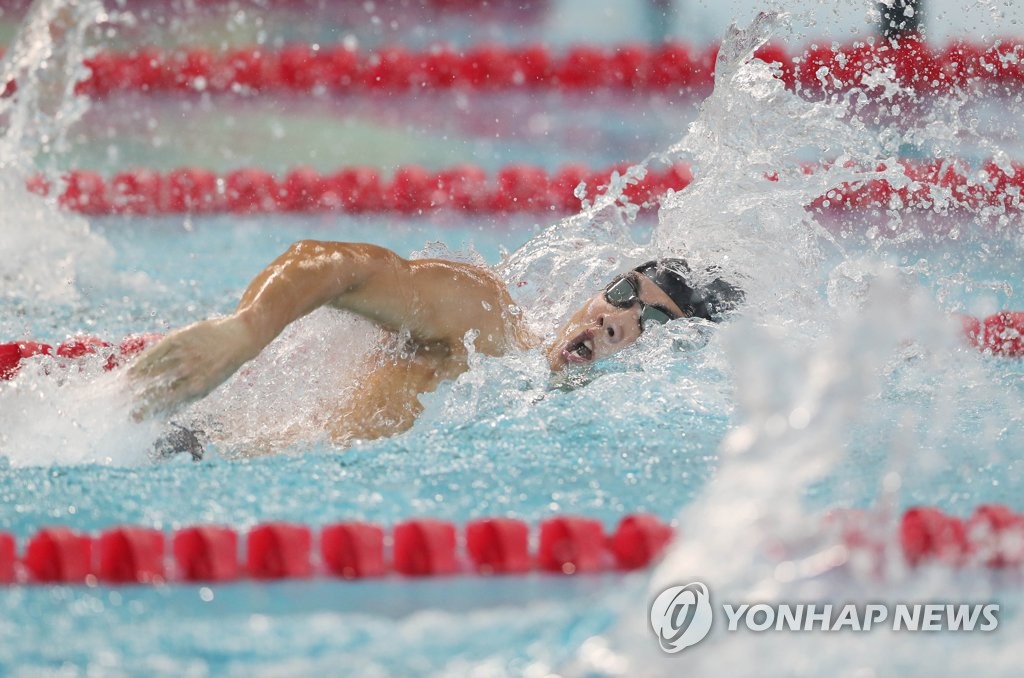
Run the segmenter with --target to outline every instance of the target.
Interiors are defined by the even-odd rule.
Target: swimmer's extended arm
[[[512,304],[504,285],[483,269],[463,263],[435,260],[407,261],[388,249],[368,244],[301,241],[293,245],[250,282],[233,316],[200,322],[173,333],[143,354],[130,371],[131,380],[140,386],[137,417],[141,418],[205,396],[261,351],[291,322],[324,305],[352,311],[389,330],[407,329],[415,341],[459,346],[468,330],[478,331],[477,350],[492,354],[502,353],[510,341],[524,343],[519,336],[509,337],[515,324],[507,313]]]

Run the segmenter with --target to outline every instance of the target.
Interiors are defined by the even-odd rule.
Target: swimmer
[[[248,285],[235,312],[227,317],[205,320],[173,332],[142,354],[128,370],[139,400],[134,415],[139,419],[172,412],[187,403],[203,398],[264,349],[289,324],[322,306],[345,310],[369,320],[387,332],[408,336],[409,345],[400,354],[383,356],[329,419],[328,432],[339,444],[393,435],[409,428],[423,408],[417,397],[469,369],[464,337],[473,330],[477,352],[493,356],[542,346],[540,339],[530,332],[503,282],[484,267],[439,259],[407,260],[385,248],[369,244],[305,241],[296,242]],[[743,292],[720,278],[697,290],[688,284],[689,267],[681,258],[649,262],[616,277],[572,315],[549,344],[542,347],[553,372],[571,365],[586,365],[609,356],[632,344],[647,327],[687,316],[716,320],[743,301]]]

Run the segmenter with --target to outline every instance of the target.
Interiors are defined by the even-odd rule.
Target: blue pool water
[[[821,179],[793,170],[774,184],[763,180],[765,170],[797,167],[811,155],[874,161],[895,151],[981,158],[1015,149],[1019,101],[940,100],[907,121],[863,127],[838,114],[849,101],[812,105],[778,89],[763,66],[725,59],[717,91],[705,102],[621,102],[614,109],[576,114],[577,102],[544,101],[553,123],[533,138],[514,115],[500,120],[493,140],[444,117],[444,102],[426,101],[416,124],[381,151],[381,165],[474,160],[490,168],[518,159],[554,168],[569,159],[599,164],[656,152],[695,163],[697,182],[639,221],[607,205],[563,221],[544,215],[467,218],[444,214],[406,218],[338,215],[84,220],[58,211],[20,188],[24,151],[8,137],[3,150],[0,339],[34,338],[55,343],[78,331],[113,340],[134,332],[160,332],[231,309],[249,279],[296,238],[372,241],[411,257],[442,254],[494,265],[543,334],[610,275],[656,250],[720,265],[745,280],[750,303],[741,317],[718,329],[683,323],[652,329],[633,347],[571,383],[552,377],[538,352],[475,359],[469,372],[422,399],[427,410],[408,433],[339,451],[321,436],[310,413],[344,395],[375,333],[342,313],[320,311],[296,324],[238,377],[176,418],[207,431],[206,459],[153,462],[147,453],[162,424],[132,424],[121,376],[88,362],[56,379],[39,358],[0,388],[0,528],[23,541],[42,525],[59,524],[93,532],[124,523],[171,529],[198,523],[223,523],[242,530],[264,520],[288,520],[316,526],[345,519],[389,524],[418,515],[464,521],[501,514],[530,521],[565,513],[594,516],[610,529],[625,512],[646,511],[676,522],[682,534],[658,568],[628,576],[402,579],[134,587],[11,587],[0,591],[0,673],[132,675],[507,675],[840,674],[985,671],[986,675],[1017,675],[1021,626],[1018,574],[891,567],[882,578],[851,568],[815,568],[832,543],[820,534],[821,515],[831,508],[875,508],[879,533],[892,536],[899,508],[926,503],[965,516],[980,502],[1003,502],[1020,509],[1023,387],[1019,362],[984,355],[960,341],[948,316],[1021,308],[1019,215],[891,211],[876,218],[900,235],[871,234],[872,217],[809,215],[801,207],[846,176],[839,162]],[[1004,608],[998,633],[987,635],[812,634],[804,636],[713,636],[681,659],[660,657],[645,619],[652,596],[665,585],[704,580],[723,601],[849,601],[998,600]],[[76,132],[61,149],[30,149],[33,162],[115,168],[126,162],[177,165],[205,144],[201,165],[286,167],[289,143],[307,163],[342,164],[338,157],[311,157],[319,137],[295,122],[295,111],[248,101],[236,115],[251,130],[224,144],[209,112],[189,143],[146,144],[129,111],[110,102],[65,122]],[[168,138],[180,133],[180,102],[135,102]],[[786,35],[785,25],[766,20],[726,40],[739,52],[766,30]],[[129,126],[124,145],[101,130],[106,121]],[[353,150],[365,128],[331,130]],[[588,134],[568,159],[574,116]],[[261,125],[276,118],[285,139],[276,145]],[[331,101],[307,108],[325,126]],[[377,116],[379,103],[353,106],[365,120]],[[385,139],[397,128],[388,121],[376,132]]]

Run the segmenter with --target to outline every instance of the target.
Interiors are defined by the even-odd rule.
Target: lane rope
[[[372,167],[347,167],[324,173],[302,166],[279,176],[258,168],[242,168],[220,175],[202,168],[184,168],[163,172],[147,169],[126,170],[107,178],[92,170],[74,170],[60,177],[58,201],[64,207],[88,215],[149,215],[230,213],[239,214],[306,213],[326,212],[423,214],[447,210],[478,214],[523,212],[570,213],[580,210],[580,195],[589,200],[606,191],[615,173],[623,177],[630,165],[625,163],[598,171],[573,163],[552,172],[529,164],[510,164],[491,175],[478,166],[460,165],[433,171],[413,164],[400,167],[388,178]],[[902,161],[858,169],[895,174],[894,179],[870,177],[842,183],[810,202],[807,208],[820,211],[886,210],[951,213],[1020,213],[1024,207],[1024,164],[987,161],[973,166],[962,160]],[[622,196],[641,207],[654,207],[668,191],[681,191],[694,180],[690,166],[681,162],[664,169],[648,168],[644,177],[625,186]],[[41,174],[28,179],[27,190],[47,196],[55,189]],[[798,170],[811,175],[817,168],[809,164]],[[765,181],[779,181],[777,172],[765,176]],[[579,183],[586,183],[585,190],[577,196]]]
[[[448,521],[420,518],[400,522],[388,530],[368,522],[339,522],[316,528],[296,523],[268,522],[254,526],[244,536],[244,555],[240,555],[243,538],[231,527],[220,525],[187,526],[173,531],[170,537],[160,529],[137,526],[116,526],[94,535],[59,526],[42,528],[29,538],[20,554],[14,536],[0,532],[0,584],[161,584],[169,582],[219,582],[327,577],[361,579],[395,575],[420,578],[462,575],[520,575],[535,572],[570,575],[641,569],[657,561],[675,534],[673,528],[650,514],[625,515],[611,534],[606,534],[601,520],[577,516],[558,516],[541,521],[535,532],[525,521],[511,518],[487,518],[471,521],[461,528]],[[935,563],[956,568],[1021,569],[1024,565],[1024,517],[1002,504],[983,504],[964,520],[932,507],[915,506],[902,513],[896,536],[880,534],[878,516],[861,511],[841,510],[825,515],[822,528],[845,548],[844,563],[852,561],[884,573],[887,551],[895,547],[910,568]]]
[[[221,582],[242,579],[266,580],[318,576],[358,579],[396,574],[411,577],[435,577],[461,574],[510,575],[537,572],[579,574],[643,568],[659,557],[673,534],[673,529],[652,515],[639,514],[624,516],[613,533],[607,536],[600,520],[567,515],[541,521],[531,547],[531,529],[525,521],[509,518],[490,518],[472,521],[460,529],[450,522],[420,517],[397,524],[389,531],[368,522],[344,522],[327,525],[318,530],[305,525],[273,521],[257,525],[244,534],[245,554],[239,557],[240,536],[234,528],[218,525],[191,526],[175,530],[170,539],[159,529],[136,526],[116,526],[95,536],[60,526],[42,528],[28,540],[19,558],[14,537],[0,532],[0,583],[106,583]]]
[[[120,344],[113,345],[94,336],[79,336],[55,345],[33,341],[27,341],[0,343],[0,381],[11,380],[16,376],[24,362],[38,356],[48,357],[52,362],[47,362],[44,368],[48,371],[52,368],[67,369],[77,364],[83,359],[92,356],[99,356],[105,370],[111,370],[124,364],[131,358],[161,338],[160,334],[143,334],[126,337]]]
[[[326,174],[302,166],[279,177],[262,169],[244,168],[221,175],[200,168],[184,168],[164,173],[146,169],[122,172],[107,179],[92,170],[73,171],[64,176],[58,202],[67,208],[90,215],[127,214],[234,213],[238,214],[330,212],[373,213],[395,212],[409,214],[446,210],[474,213],[533,212],[570,212],[580,209],[580,200],[573,192],[582,181],[592,188],[607,187],[612,172],[625,173],[628,163],[599,172],[580,165],[568,165],[551,174],[538,166],[515,164],[504,167],[491,176],[478,166],[460,165],[436,171],[410,165],[399,167],[388,180],[372,167],[348,167]],[[678,164],[667,169],[649,171],[643,180],[626,188],[625,194],[636,204],[652,202],[665,192],[684,188],[692,179],[688,165]],[[42,176],[29,179],[28,190],[47,196],[52,188]]]
[[[298,44],[277,48],[251,47],[219,52],[204,47],[166,52],[149,46],[129,52],[101,52],[84,60],[91,74],[76,85],[79,93],[100,99],[121,92],[164,93],[231,93],[244,96],[278,92],[319,93],[400,92],[449,89],[486,91],[543,89],[576,92],[607,90],[642,93],[699,93],[711,90],[718,45],[696,46],[671,42],[657,45],[631,44],[609,46],[578,44],[559,51],[541,44],[514,46],[491,43],[460,50],[440,45],[417,52],[396,45],[365,53],[348,47]],[[778,75],[789,88],[813,98],[859,86],[882,92],[882,85],[863,82],[866,71],[890,69],[899,84],[919,94],[941,94],[963,88],[993,88],[1012,95],[1024,85],[1024,44],[1018,39],[999,39],[984,43],[959,40],[935,47],[913,36],[897,41],[873,38],[837,46],[828,39],[793,52],[778,44],[765,45],[756,53],[763,61],[778,64]]]

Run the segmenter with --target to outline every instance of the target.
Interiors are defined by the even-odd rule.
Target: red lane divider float
[[[0,532],[0,583],[160,583],[168,581],[230,581],[247,578],[262,580],[311,577],[321,575],[353,579],[383,576],[392,573],[410,577],[445,576],[472,572],[488,575],[523,574],[534,570],[567,574],[643,568],[659,558],[672,535],[673,529],[649,514],[625,517],[612,535],[606,536],[599,520],[565,515],[540,522],[537,553],[530,553],[528,524],[517,519],[501,518],[473,520],[461,531],[452,523],[430,519],[409,520],[395,525],[388,540],[380,526],[355,522],[329,524],[317,533],[308,526],[277,522],[259,524],[246,534],[244,557],[239,556],[239,533],[226,526],[193,526],[175,531],[168,546],[166,534],[156,529],[132,526],[113,527],[96,537],[63,527],[43,528],[28,540],[22,559],[18,559],[14,537]]]
[[[389,180],[371,167],[349,167],[325,175],[306,167],[293,169],[282,177],[254,168],[236,170],[220,176],[203,169],[185,168],[162,173],[147,169],[122,172],[108,179],[93,171],[72,171],[63,178],[64,188],[57,201],[67,208],[89,215],[125,214],[144,215],[191,213],[305,213],[331,211],[416,214],[447,210],[478,213],[541,212],[571,213],[581,207],[574,189],[585,181],[589,199],[607,190],[613,171],[623,175],[630,166],[626,163],[598,171],[570,164],[550,174],[540,167],[518,164],[503,167],[492,178],[479,167],[467,165],[432,171],[416,166],[399,167]],[[911,210],[944,212],[992,210],[1018,212],[1024,209],[1024,164],[998,165],[990,160],[973,169],[964,162],[943,160],[924,162],[903,161],[893,169],[899,181],[875,178],[840,184],[807,206],[813,210]],[[690,166],[680,163],[665,169],[649,169],[642,179],[625,187],[623,196],[635,205],[654,206],[666,192],[683,190],[694,179]],[[38,175],[28,182],[28,189],[43,196],[49,193],[50,185]],[[870,171],[883,172],[890,168],[880,164]],[[816,167],[807,165],[801,171],[812,174]],[[777,181],[778,174],[768,174],[766,181]]]
[[[868,566],[877,573],[884,572],[886,563],[885,554],[889,546],[897,546],[905,563],[912,567],[933,563],[952,567],[1017,568],[1024,567],[1024,516],[1003,505],[987,504],[978,506],[967,519],[949,515],[935,508],[918,506],[906,510],[901,517],[895,536],[878,532],[879,518],[859,510],[842,510],[826,515],[824,528],[839,539],[848,550],[850,559]]]
[[[102,52],[84,60],[91,74],[76,85],[76,92],[99,99],[120,92],[167,93],[231,93],[243,95],[286,92],[313,93],[397,92],[436,89],[482,90],[547,89],[582,92],[613,90],[636,92],[705,92],[711,89],[718,46],[694,47],[676,42],[653,46],[637,44],[615,46],[577,45],[557,53],[543,45],[512,46],[486,44],[463,50],[441,46],[418,52],[396,46],[365,54],[344,46],[292,45],[276,50],[253,47],[220,52],[203,48],[166,52],[150,47],[124,53]],[[862,82],[864,73],[882,68],[891,71],[900,85],[923,94],[939,94],[966,87],[991,87],[1013,95],[1024,83],[1024,44],[1012,37],[983,44],[963,41],[933,47],[912,36],[898,41],[871,39],[833,48],[831,39],[791,54],[781,45],[765,45],[756,55],[779,66],[779,76],[788,87],[811,99],[857,86],[880,91],[881,85]],[[6,97],[17,91],[13,80],[0,89]]]
[[[12,379],[18,372],[23,361],[38,355],[52,356],[57,360],[56,365],[63,368],[69,367],[72,361],[88,356],[98,355],[105,359],[103,369],[110,370],[123,364],[162,336],[157,334],[145,334],[126,338],[119,345],[113,345],[95,337],[86,336],[70,339],[56,346],[39,342],[25,341],[0,344],[0,381]]]
[[[370,167],[351,167],[323,175],[310,168],[297,168],[280,177],[255,168],[239,169],[220,176],[204,169],[189,168],[162,173],[146,169],[124,172],[107,179],[93,171],[73,171],[64,177],[64,188],[58,200],[64,207],[90,215],[121,214],[236,213],[302,213],[339,210],[355,213],[396,212],[410,214],[449,209],[474,213],[497,212],[570,212],[580,209],[580,200],[573,193],[580,182],[587,182],[592,198],[598,189],[606,188],[613,172],[625,173],[629,164],[598,171],[571,164],[549,175],[543,168],[527,165],[513,165],[503,168],[492,177],[478,167],[467,165],[432,171],[416,166],[399,167],[388,181]],[[643,180],[626,188],[625,195],[635,204],[651,203],[669,190],[681,190],[693,179],[689,166],[679,163],[667,169],[648,171]],[[29,190],[45,196],[51,190],[46,180],[37,175],[28,182]]]
[[[280,49],[246,48],[222,52],[201,48],[167,52],[149,47],[126,53],[102,52],[84,60],[91,74],[77,85],[78,92],[97,98],[120,92],[200,92],[250,94],[281,92],[387,92],[435,89],[495,90],[547,88],[569,91],[617,90],[641,92],[708,91],[712,85],[717,45],[698,47],[677,43],[654,45],[633,44],[616,46],[578,45],[557,52],[543,45],[509,46],[488,43],[461,51],[441,46],[418,52],[393,45],[368,54],[344,46],[292,45]],[[865,71],[889,68],[901,84],[922,93],[940,93],[967,86],[999,86],[1014,93],[1024,82],[1024,44],[1013,38],[986,43],[956,41],[944,46],[931,46],[913,37],[895,42],[880,38],[833,48],[831,39],[792,54],[778,44],[760,48],[758,57],[780,65],[780,78],[790,87],[811,96],[859,85]]]
[[[600,88],[653,91],[687,89],[710,90],[717,46],[696,49],[676,43],[659,46],[628,45],[609,49],[593,46],[574,46],[559,55],[541,44],[513,47],[497,44],[483,44],[463,51],[441,46],[418,52],[394,45],[368,54],[343,46],[290,45],[279,50],[245,48],[219,53],[202,47],[167,53],[151,47],[127,53],[102,52],[84,60],[91,74],[77,85],[77,92],[98,98],[125,91],[157,92],[200,92],[248,94],[271,92],[389,92],[431,89],[500,90],[516,88],[554,88],[585,91]]]
[[[181,528],[172,535],[169,553],[165,533],[156,529],[132,526],[115,527],[96,537],[61,527],[42,529],[30,538],[19,560],[14,537],[0,532],[0,583],[103,583],[226,582],[242,579],[269,580],[330,576],[354,580],[392,574],[420,578],[463,574],[508,575],[536,571],[569,575],[643,568],[658,560],[674,534],[672,528],[651,515],[630,515],[622,519],[613,534],[607,536],[599,520],[573,516],[554,517],[540,522],[535,553],[530,551],[530,528],[525,522],[507,517],[470,521],[461,532],[453,523],[430,519],[413,519],[394,526],[389,541],[381,527],[356,521],[325,526],[318,534],[308,526],[276,522],[260,524],[250,530],[245,539],[245,555],[240,558],[238,532],[226,526],[200,526]],[[953,567],[1024,568],[1024,517],[1003,505],[990,504],[978,506],[967,519],[951,516],[931,507],[912,507],[902,515],[895,541],[883,535],[869,535],[870,521],[863,512],[847,511],[827,515],[823,525],[833,530],[852,555],[865,552],[877,565],[888,547],[895,545],[911,568],[933,562]]]
[[[12,342],[0,344],[0,381],[12,379],[16,376],[24,361],[40,355],[50,356],[56,359],[55,365],[64,369],[71,367],[74,360],[98,356],[103,362],[104,369],[111,370],[123,364],[161,337],[157,333],[128,337],[117,346],[89,336],[70,339],[57,346],[33,341]],[[1024,311],[1003,311],[981,319],[963,315],[959,316],[965,337],[970,345],[990,355],[1015,358],[1024,357]],[[354,534],[338,535],[339,539],[368,539],[367,534]],[[490,526],[489,530],[514,530],[514,528]]]
[[[1024,164],[1015,162],[1003,164],[987,161],[973,170],[965,161],[954,159],[941,159],[928,161],[899,161],[898,166],[901,176],[898,187],[886,179],[870,179],[844,183],[828,191],[808,205],[813,209],[906,209],[932,211],[964,211],[975,212],[988,208],[1018,212],[1024,209],[1022,194],[1024,187]],[[895,168],[882,163],[871,169],[880,172]],[[813,173],[815,168],[809,164],[802,169],[807,174]],[[848,163],[845,168],[857,168],[853,163]],[[775,175],[770,175],[768,180],[775,180]]]
[[[901,547],[908,563],[915,565],[931,560],[954,566],[977,564],[995,568],[1024,566],[1024,517],[1001,505],[981,505],[965,520],[945,514],[935,508],[919,507],[908,510],[901,521],[899,536]]]
[[[1024,357],[1024,312],[1016,311],[1002,311],[980,320],[969,316],[961,316],[964,331],[968,341],[981,350],[998,356],[1017,357]]]

